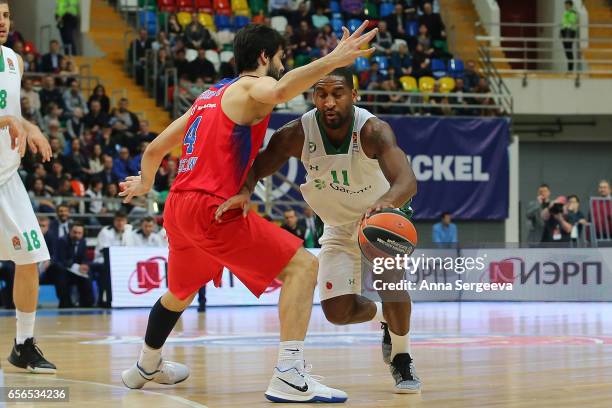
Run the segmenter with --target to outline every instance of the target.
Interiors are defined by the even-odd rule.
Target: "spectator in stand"
[[[428,2],[423,4],[423,14],[418,18],[419,25],[424,25],[427,27],[430,34],[433,40],[442,40],[446,38],[445,26],[440,15],[433,12],[433,8],[432,3]]]
[[[99,233],[97,239],[97,244],[95,250],[95,258],[91,266],[95,279],[98,281],[99,294],[98,299],[98,307],[110,308],[112,299],[110,276],[110,272],[108,260],[108,249],[112,246],[132,246],[132,226],[128,224],[125,212],[117,211],[113,219],[113,225],[102,228]]]
[[[105,154],[103,157],[103,170],[95,175],[95,177],[99,178],[104,184],[106,186],[110,184],[116,184],[119,180],[114,170],[113,165],[114,165],[113,160],[111,156]]]
[[[146,62],[146,51],[151,49],[152,44],[152,40],[149,38],[147,30],[144,28],[139,29],[139,37],[133,40],[130,46],[129,53],[129,59],[132,63],[136,65],[136,79],[138,84],[143,84],[144,78],[144,70]]]
[[[76,138],[71,140],[71,150],[70,154],[64,157],[63,164],[66,172],[71,174],[74,179],[78,179],[82,181],[86,181],[87,176],[91,174],[89,167],[88,168],[89,163],[86,157],[82,154],[81,149],[81,144],[80,139]]]
[[[149,125],[149,121],[147,120],[141,120],[140,123],[140,127],[139,131],[137,135],[140,142],[146,141],[147,142],[151,142],[157,137],[156,133],[150,131]]]
[[[298,4],[297,10],[292,12],[288,20],[289,25],[295,26],[299,25],[301,21],[305,21],[310,22],[312,21],[312,14],[307,3],[306,2],[302,2]]]
[[[75,77],[79,75],[78,69],[74,62],[68,56],[61,61],[60,68],[59,76],[56,80],[57,85],[63,87],[68,86],[71,81],[75,79]]]
[[[73,109],[71,116],[66,123],[66,130],[68,135],[71,139],[80,138],[84,133],[85,127],[83,110],[79,106]]]
[[[59,308],[70,308],[75,306],[72,301],[71,294],[71,288],[76,285],[78,292],[78,307],[92,307],[94,302],[92,281],[89,276],[89,267],[87,259],[87,250],[84,236],[85,228],[81,221],[76,221],[71,225],[69,234],[57,240],[54,263],[57,267],[55,277],[56,287],[59,299]]]
[[[138,116],[129,110],[129,102],[127,98],[121,98],[119,102],[118,108],[113,111],[110,123],[113,129],[113,133],[116,134],[120,141],[124,145],[131,145],[140,127]]]
[[[563,39],[563,45],[567,61],[568,70],[569,72],[573,71],[574,65],[574,45],[578,30],[578,14],[574,6],[573,1],[569,0],[564,2],[565,10],[562,19],[562,28],[560,32],[561,36]]]
[[[51,221],[49,228],[49,233],[52,238],[56,243],[58,239],[68,235],[69,233],[69,226],[71,221],[70,216],[70,207],[63,203],[58,205],[56,211],[56,218]]]
[[[44,129],[43,119],[41,115],[39,110],[31,106],[30,100],[26,97],[21,97],[21,110],[23,118],[39,127],[39,128]]]
[[[434,49],[432,45],[432,40],[429,34],[427,26],[422,23],[419,27],[419,33],[416,39],[418,44],[422,45],[425,54],[430,58],[434,53]]]
[[[479,84],[471,92],[484,95],[480,97],[474,97],[470,98],[473,105],[481,105],[486,107],[482,109],[474,109],[472,113],[476,115],[487,116],[493,116],[497,114],[496,109],[490,108],[485,108],[487,107],[495,105],[495,101],[491,95],[490,88],[486,78],[480,78]]]
[[[156,39],[152,44],[152,48],[155,52],[159,52],[160,50],[164,50],[168,53],[170,53],[171,45],[170,41],[168,38],[168,34],[164,31],[160,31]]]
[[[96,143],[93,147],[92,154],[90,155],[88,164],[91,171],[94,175],[103,171],[103,166],[102,149],[101,145]]]
[[[393,103],[394,106],[379,107],[380,112],[383,113],[398,115],[405,113],[406,107],[400,105],[404,103],[405,97],[401,93],[398,85],[397,80],[390,75],[390,78],[384,81],[381,85],[382,90],[390,93],[395,92],[394,94],[386,95],[382,95],[378,100],[379,102],[388,103]]]
[[[75,108],[80,108],[85,114],[88,113],[88,108],[84,97],[81,91],[78,81],[74,79],[69,82],[68,89],[63,93],[64,104],[66,108],[66,113],[72,116]]]
[[[309,55],[314,44],[315,38],[313,31],[311,30],[307,20],[300,21],[298,30],[295,33],[292,42],[297,45],[297,47],[294,52],[294,55]]]
[[[598,184],[598,196],[601,198],[612,199],[610,184],[608,180],[602,179]]]
[[[222,62],[220,66],[219,73],[219,77],[222,78],[233,78],[237,76],[235,61],[235,57],[233,57],[227,62]]]
[[[404,6],[400,3],[396,3],[393,13],[386,17],[384,17],[388,30],[391,34],[394,39],[401,39],[408,40],[405,31],[405,25],[407,21],[404,14]]]
[[[100,110],[106,114],[110,113],[110,99],[106,94],[104,86],[98,84],[94,89],[87,103],[88,109],[91,110],[92,108],[91,106],[93,101],[95,100],[100,102]]]
[[[289,209],[284,212],[284,221],[281,227],[290,233],[294,235],[303,240],[305,237],[306,231],[306,227],[298,222],[298,218],[294,209]]]
[[[205,55],[207,51],[203,48],[198,49],[198,57],[189,63],[188,67],[190,80],[193,82],[198,78],[202,78],[204,82],[210,84],[214,82],[216,75],[214,66],[211,62],[207,60]]]
[[[364,0],[341,0],[341,10],[343,11],[345,19],[347,20],[352,18],[363,19],[364,15]]]
[[[155,227],[156,225],[154,220],[151,216],[147,216],[142,219],[140,228],[134,231],[132,239],[132,245],[139,247],[166,247],[166,244],[163,239],[159,233],[155,232]]]
[[[64,110],[64,103],[62,94],[59,89],[56,88],[55,83],[53,76],[49,75],[45,76],[42,82],[42,87],[39,93],[40,97],[41,107],[41,112],[48,112],[48,107],[50,103],[55,103],[60,109]]]
[[[541,184],[538,188],[536,200],[530,202],[527,207],[526,213],[526,217],[528,221],[528,242],[534,244],[542,243],[545,221],[542,216],[542,211],[550,205],[550,198],[551,194],[549,186],[546,184]]]
[[[86,203],[86,212],[91,213],[97,215],[106,214],[106,208],[104,208],[104,200],[103,191],[104,185],[102,180],[95,177],[91,179],[89,188],[85,191],[85,197],[92,200]],[[98,224],[98,220],[94,216],[90,221],[94,224]]]
[[[121,210],[122,206],[121,202],[117,199],[117,195],[119,192],[118,186],[116,183],[112,183],[105,186],[105,198],[104,205],[107,213],[111,213],[116,212]],[[106,222],[102,224],[107,224]]]
[[[571,238],[571,233],[573,225],[568,222],[566,218],[567,210],[567,200],[565,196],[561,196],[556,199],[547,207],[542,210],[541,214],[544,221],[544,231],[542,239],[542,243],[554,243],[569,242]]]
[[[100,144],[102,148],[102,153],[110,156],[114,158],[117,154],[118,150],[118,142],[117,137],[113,135],[113,131],[112,127],[108,124],[102,128],[101,133],[100,140]]]
[[[60,52],[60,43],[56,40],[51,40],[49,46],[49,53],[43,55],[41,62],[41,68],[42,72],[49,73],[60,73],[61,63],[64,57]]]
[[[101,101],[93,99],[90,104],[91,110],[84,116],[83,120],[85,125],[85,128],[90,129],[96,133],[101,131],[104,127],[108,126],[110,119],[106,113],[102,111]]]
[[[78,14],[79,16],[79,0],[57,0],[56,7],[56,16],[57,26],[60,32],[66,55],[76,55],[77,53],[75,37],[75,32],[79,24]]]
[[[113,172],[115,176],[119,181],[123,181],[129,176],[133,176],[138,174],[138,169],[134,167],[134,164],[131,159],[129,151],[127,147],[122,147],[119,152],[119,157],[115,158],[113,164]]]
[[[572,230],[570,234],[571,241],[576,244],[582,235],[582,231],[587,222],[586,218],[580,210],[580,202],[579,198],[575,195],[569,195],[568,198],[567,211],[565,217],[568,222],[572,225]]]
[[[399,46],[397,51],[392,53],[391,62],[391,66],[393,66],[399,76],[404,76],[412,74],[412,60],[410,56],[409,49],[406,43],[401,43]]]
[[[35,178],[33,183],[31,187],[28,192],[29,197],[33,207],[36,212],[55,212],[55,206],[52,201],[50,192],[45,188],[44,182],[42,178]]]
[[[46,180],[47,172],[43,164],[41,163],[34,163],[32,166],[32,171],[28,174],[26,178],[25,185],[30,186],[32,186],[36,178],[41,178],[43,181]],[[48,189],[46,185],[45,187],[47,189]],[[51,192],[50,189],[49,192]]]
[[[457,78],[455,81],[455,87],[451,94],[450,103],[454,105],[462,105],[466,108],[458,107],[453,108],[454,113],[457,115],[465,115],[469,114],[469,110],[467,107],[467,99],[462,95],[466,92],[463,78]]]
[[[213,49],[217,47],[217,46],[207,28],[200,23],[196,13],[192,13],[192,20],[185,28],[184,36],[186,43],[187,47],[195,49]]]
[[[164,100],[164,92],[166,92],[165,85],[166,87],[165,80],[166,71],[175,67],[174,62],[170,56],[165,48],[161,48],[157,53],[158,74],[157,81],[157,87],[158,103],[161,104]]]
[[[141,168],[141,163],[143,155],[146,149],[149,144],[149,142],[141,142],[138,148],[136,155],[133,157],[132,162],[132,167],[136,172],[137,175],[140,172]]]
[[[58,189],[54,192],[54,201],[57,206],[64,203],[68,206],[75,211],[79,211],[79,202],[75,200],[67,200],[67,199],[75,196],[74,192],[72,188],[71,183],[69,176],[69,173],[66,173],[64,177],[60,180]]]
[[[330,24],[329,16],[325,15],[324,7],[321,6],[316,8],[316,13],[312,15],[312,26],[316,28],[317,29],[321,29],[325,26]]]
[[[189,62],[186,58],[186,50],[182,49],[176,52],[174,59],[174,65],[177,70],[177,76],[179,79],[189,75]]]
[[[325,25],[322,30],[322,31],[319,35],[323,37],[326,43],[326,47],[327,51],[324,55],[325,55],[330,52],[336,47],[338,43],[338,39],[336,35],[333,31],[331,25]]]
[[[53,168],[56,163],[59,163],[61,167],[61,161],[63,157],[63,148],[58,138],[56,137],[50,137],[49,142],[52,150],[51,161],[44,164],[47,171],[52,173],[47,175],[46,184],[51,186],[55,189],[57,186],[57,184],[52,186],[50,176],[51,177],[55,171]],[[64,169],[63,168],[59,169],[59,176]]]
[[[23,57],[24,53],[25,54],[23,42],[19,41],[16,41],[13,46],[12,48],[15,53]]]
[[[39,64],[37,60],[35,55],[31,52],[26,52],[23,58],[24,66],[24,73],[37,73],[41,71],[40,67],[39,69]]]
[[[55,119],[48,121],[47,131],[47,135],[49,138],[49,140],[56,139],[58,140],[60,149],[59,153],[60,157],[64,155],[68,148],[65,136],[61,128],[60,122]]]
[[[160,192],[158,193],[167,192],[170,188],[171,184],[177,174],[177,164],[175,159],[169,159],[166,161],[166,165],[161,167],[156,175],[154,185],[155,191]]]
[[[168,21],[168,29],[169,37],[170,41],[176,41],[176,39],[181,37],[182,35],[182,31],[183,31],[182,27],[178,22],[176,15],[177,14],[170,14]]]
[[[62,118],[63,111],[56,103],[52,102],[47,105],[46,115],[43,118],[43,130],[50,133],[50,122],[56,122],[59,126]],[[63,136],[61,137],[62,141],[62,146],[64,143]]]
[[[41,102],[40,97],[38,92],[34,90],[33,85],[32,79],[25,77],[22,82],[21,97],[27,98],[29,102],[31,108],[40,111],[41,107]]]
[[[465,65],[464,75],[463,76],[465,83],[465,88],[467,92],[472,92],[479,85],[481,77],[476,69],[476,64],[474,60],[468,60]]]
[[[289,19],[291,11],[291,0],[268,0],[268,9],[270,17],[282,15]]]
[[[431,76],[431,61],[425,52],[423,48],[422,44],[417,44],[414,52],[412,58],[412,72],[414,77],[418,79],[423,76]]]
[[[393,41],[391,34],[387,29],[387,22],[383,20],[379,22],[378,27],[379,30],[375,37],[373,45],[376,50],[376,53],[380,55],[391,55],[392,51]]]
[[[359,83],[361,89],[374,90],[380,89],[381,84],[384,79],[382,75],[379,70],[379,64],[373,60],[370,64],[370,68],[369,71],[365,71],[360,74]]]
[[[452,224],[451,215],[448,211],[441,214],[441,221],[433,225],[432,232],[432,242],[439,245],[444,247],[451,246],[458,243],[458,238],[457,227],[453,222]]]
[[[17,26],[14,22],[15,21],[11,21],[10,28],[8,34],[6,43],[3,45],[9,48],[13,48],[13,47],[16,42],[20,42],[25,43],[25,39],[22,34],[18,31],[16,30]]]

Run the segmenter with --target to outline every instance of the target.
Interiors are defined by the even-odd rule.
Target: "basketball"
[[[358,239],[359,246],[363,255],[370,261],[378,257],[393,257],[397,255],[411,255],[415,248],[417,243],[417,232],[415,227],[405,214],[396,209],[386,209],[373,214],[364,220],[359,228]]]

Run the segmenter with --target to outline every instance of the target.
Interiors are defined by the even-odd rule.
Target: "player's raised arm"
[[[377,28],[362,35],[368,24],[367,20],[350,36],[347,28],[343,26],[343,37],[334,50],[329,54],[304,66],[291,70],[278,81],[268,76],[259,78],[250,89],[250,97],[261,103],[272,105],[286,102],[309,89],[317,80],[337,68],[352,64],[357,57],[370,55],[375,48],[361,49],[362,45],[369,43],[377,33]]]
[[[290,122],[275,132],[272,136],[265,150],[258,155],[253,165],[248,174],[245,182],[241,190],[236,196],[232,197],[220,205],[215,214],[215,218],[219,221],[221,217],[226,211],[237,208],[242,208],[245,216],[248,212],[250,205],[250,198],[254,191],[258,181],[265,177],[273,174],[277,171],[292,157],[300,157],[304,140],[304,135],[300,117]]]
[[[366,216],[369,216],[370,212],[391,207],[400,207],[415,195],[417,191],[417,183],[416,178],[405,153],[398,146],[394,132],[387,123],[377,118],[373,118],[366,123],[364,131],[362,131],[362,142],[369,156],[378,160],[381,170],[390,184],[389,190],[366,212]]]
[[[125,197],[124,202],[129,203],[134,196],[140,196],[149,192],[152,188],[156,173],[163,158],[175,147],[181,143],[184,137],[185,128],[188,122],[192,110],[188,110],[185,114],[174,121],[148,145],[143,155],[141,165],[141,174],[138,176],[133,176],[127,177],[125,181],[120,183],[121,191],[118,196]]]

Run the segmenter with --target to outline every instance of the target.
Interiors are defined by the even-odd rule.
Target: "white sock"
[[[303,362],[304,360],[303,354],[304,346],[304,341],[286,341],[284,342],[280,342],[279,347],[278,359],[277,368],[282,371],[284,371],[292,367],[295,363],[297,361]]]
[[[376,313],[373,320],[382,322],[386,322],[386,321],[383,314],[383,307],[382,303],[378,302],[374,302],[376,306]]]
[[[27,313],[16,310],[16,317],[17,321],[16,328],[16,344],[24,344],[27,339],[34,337],[34,332],[35,318],[36,312]]]
[[[161,349],[153,349],[143,343],[143,347],[138,361],[138,364],[142,370],[143,370],[147,373],[152,373],[158,369],[161,358]]]
[[[395,335],[391,329],[389,331],[392,345],[391,360],[392,362],[395,355],[405,353],[410,353],[410,342],[409,333],[403,336]]]

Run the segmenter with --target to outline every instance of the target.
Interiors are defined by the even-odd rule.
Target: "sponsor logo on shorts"
[[[14,250],[20,250],[22,249],[21,244],[20,238],[18,236],[14,236],[12,239],[12,242]]]

